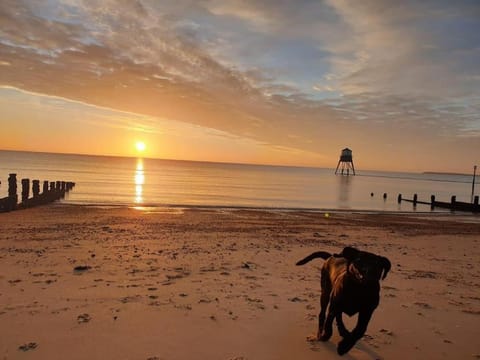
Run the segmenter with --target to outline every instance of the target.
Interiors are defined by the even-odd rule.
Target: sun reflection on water
[[[145,183],[144,167],[143,163],[143,159],[139,158],[140,159],[137,159],[135,175],[134,179],[135,183],[135,203],[140,204],[144,203],[143,202],[143,186]]]

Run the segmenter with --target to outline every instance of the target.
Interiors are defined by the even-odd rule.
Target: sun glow
[[[145,142],[141,141],[137,141],[135,145],[135,147],[137,151],[137,152],[142,153],[146,150],[146,146]]]
[[[134,179],[135,183],[135,203],[139,204],[143,203],[143,186],[145,183],[145,177],[144,173],[143,160],[141,159],[137,159],[135,175]]]

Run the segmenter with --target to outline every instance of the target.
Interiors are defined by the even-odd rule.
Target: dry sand
[[[338,252],[347,244],[386,256],[393,262],[392,271],[382,283],[381,300],[364,337],[343,359],[480,359],[480,217],[334,213],[328,218],[321,212],[289,212],[205,209],[159,209],[146,211],[124,208],[102,208],[58,205],[0,214],[0,359],[304,359],[336,359],[337,331],[328,343],[307,342],[306,337],[315,332],[319,307],[319,269],[322,264],[320,259],[301,267],[294,266],[296,261],[316,250]],[[347,322],[351,328],[355,317]]]

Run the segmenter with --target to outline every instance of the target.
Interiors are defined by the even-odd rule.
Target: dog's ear
[[[379,256],[381,264],[383,268],[383,273],[382,280],[386,278],[388,272],[390,271],[391,267],[391,263],[386,257],[380,256]]]
[[[354,260],[358,255],[360,251],[352,247],[345,247],[342,251],[340,255],[345,258],[350,262]]]

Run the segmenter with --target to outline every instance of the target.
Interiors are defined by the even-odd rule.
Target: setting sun
[[[142,141],[137,141],[135,145],[137,151],[140,152],[144,152],[146,149],[146,144]]]

